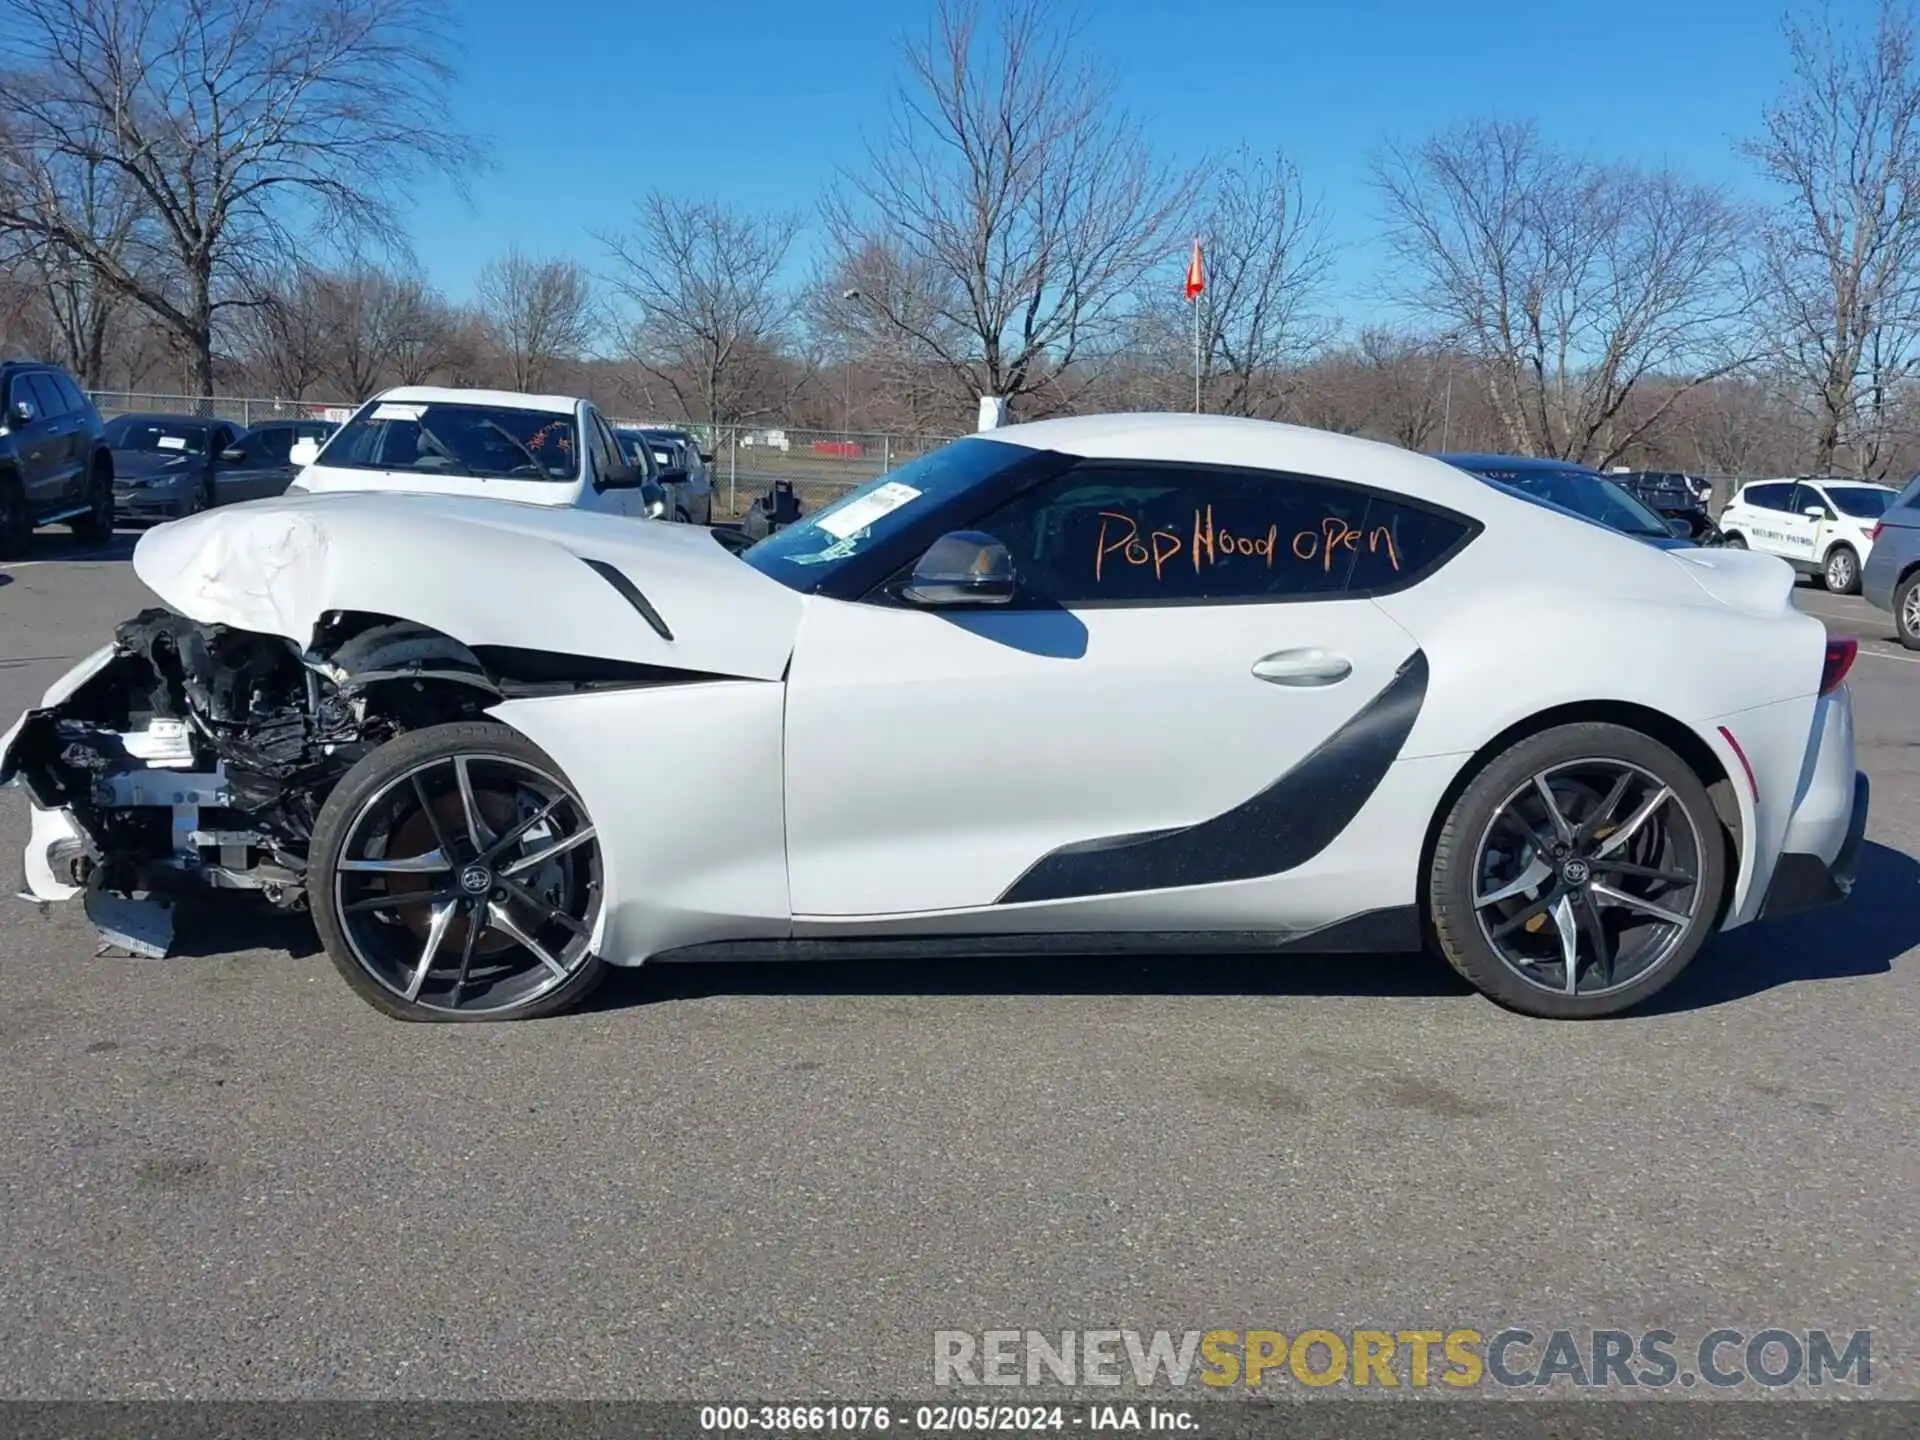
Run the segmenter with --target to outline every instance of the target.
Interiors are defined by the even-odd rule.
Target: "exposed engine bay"
[[[44,849],[49,874],[28,873],[35,899],[63,899],[79,891],[105,942],[145,954],[164,955],[171,944],[173,904],[183,893],[207,888],[253,891],[286,910],[305,908],[308,845],[327,794],[362,757],[406,729],[474,717],[505,697],[651,683],[663,675],[652,667],[509,650],[477,653],[433,630],[381,617],[328,615],[308,649],[286,639],[191,619],[154,607],[118,626],[111,658],[63,701],[25,716],[7,753],[8,768],[34,800],[36,831],[60,831]]]

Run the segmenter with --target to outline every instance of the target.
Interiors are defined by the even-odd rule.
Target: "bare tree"
[[[259,279],[250,287],[260,301],[242,312],[234,331],[245,363],[257,380],[266,383],[278,398],[305,399],[327,371],[335,340],[327,299],[328,277],[301,266],[278,276]]]
[[[16,67],[0,91],[0,230],[15,230],[84,258],[97,277],[149,310],[180,339],[201,394],[213,393],[216,341],[224,310],[253,301],[245,280],[289,255],[298,234],[323,230],[328,237],[391,233],[391,201],[403,179],[423,166],[449,170],[473,148],[445,124],[445,13],[438,0],[11,0],[0,43]],[[145,236],[167,265],[132,265],[75,211],[56,179],[71,164],[101,167],[139,193],[150,211]]]
[[[336,339],[328,377],[345,397],[356,402],[375,393],[384,378],[395,373],[404,355],[413,355],[432,324],[432,299],[422,279],[408,274],[395,274],[374,266],[362,265],[329,278],[327,307]]]
[[[781,272],[803,224],[798,216],[749,214],[706,199],[684,199],[656,190],[640,201],[632,233],[600,235],[615,264],[610,283],[639,312],[629,343],[634,362],[670,389],[684,417],[723,425],[765,410],[770,384],[790,373],[780,362],[799,310],[799,299],[782,281]]]
[[[1764,115],[1763,132],[1746,147],[1764,175],[1783,188],[1788,197],[1766,232],[1766,263],[1775,324],[1785,338],[1784,359],[1807,392],[1813,425],[1812,466],[1829,471],[1842,447],[1877,448],[1886,435],[1892,399],[1914,371],[1920,334],[1920,78],[1911,13],[1898,0],[1881,0],[1871,33],[1837,32],[1830,10],[1785,22],[1790,77]]]
[[[1044,0],[1004,0],[984,27],[980,0],[940,0],[931,33],[903,48],[907,74],[884,138],[869,146],[864,168],[846,172],[823,208],[833,243],[842,259],[881,252],[923,271],[933,284],[896,309],[894,292],[880,290],[869,298],[877,314],[947,372],[962,395],[1034,396],[1066,373],[1080,353],[1110,337],[1144,271],[1167,255],[1174,219],[1189,208],[1197,180],[1156,163],[1139,127],[1115,105],[1111,80],[1083,57],[1085,35]],[[1072,396],[1055,387],[1044,405],[1069,404]],[[928,292],[938,301],[930,316],[916,304]]]
[[[511,388],[522,391],[540,390],[559,361],[575,358],[590,346],[593,306],[587,271],[574,260],[532,258],[515,248],[482,269],[476,284],[476,299],[483,320],[510,373]]]
[[[1206,282],[1197,317],[1180,290],[1189,252],[1178,255],[1178,274],[1157,269],[1147,277],[1131,345],[1147,348],[1166,371],[1171,404],[1191,400],[1197,336],[1205,410],[1274,419],[1286,412],[1290,375],[1334,334],[1334,324],[1316,311],[1333,259],[1319,206],[1306,196],[1296,167],[1283,153],[1260,154],[1244,149],[1213,173],[1202,199],[1200,236],[1205,252]]]
[[[1719,191],[1664,171],[1648,172],[1549,150],[1532,124],[1495,121],[1462,125],[1411,149],[1389,148],[1376,163],[1393,253],[1406,267],[1400,300],[1442,329],[1457,331],[1473,352],[1509,445],[1518,451],[1609,463],[1647,433],[1689,389],[1747,364],[1753,357],[1751,288],[1742,265],[1747,229],[1744,217]],[[1656,375],[1669,381],[1661,405],[1635,406],[1636,391]]]
[[[848,390],[855,375],[860,379],[863,412],[914,434],[964,427],[971,422],[972,397],[957,394],[949,373],[935,361],[918,335],[938,336],[942,345],[957,348],[965,343],[959,328],[943,316],[941,278],[928,264],[877,244],[854,254],[834,257],[818,269],[805,295],[805,324],[821,349],[847,367]],[[854,405],[851,393],[844,408],[850,423]]]

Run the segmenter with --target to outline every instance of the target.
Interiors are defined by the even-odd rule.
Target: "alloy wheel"
[[[1702,921],[1702,838],[1692,816],[1671,787],[1643,767],[1617,759],[1589,758],[1560,763],[1537,772],[1502,801],[1480,837],[1474,864],[1474,914],[1484,936],[1506,967],[1530,986],[1565,996],[1593,997],[1609,994],[1641,981],[1665,963]]]
[[[333,906],[354,959],[379,985],[404,1002],[463,1017],[522,1009],[569,980],[592,959],[590,944],[602,892],[601,858],[595,830],[580,799],[558,778],[524,761],[500,755],[462,754],[427,762],[396,776],[373,794],[348,823],[333,879]]]
[[[1843,550],[1836,550],[1829,557],[1827,565],[1826,581],[1828,589],[1835,592],[1844,592],[1850,589],[1854,579],[1854,561],[1850,552]]]
[[[1920,637],[1920,583],[1909,587],[1901,605],[1900,618],[1902,627],[1908,636]]]

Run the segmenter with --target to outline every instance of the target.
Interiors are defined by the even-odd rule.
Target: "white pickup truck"
[[[640,518],[660,518],[666,495],[655,479],[627,463],[607,424],[589,400],[573,397],[473,389],[401,386],[366,401],[322,446],[309,441],[294,447],[291,459],[302,468],[290,487],[295,491],[393,491],[463,495]]]

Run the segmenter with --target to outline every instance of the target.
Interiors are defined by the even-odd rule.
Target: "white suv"
[[[1888,486],[1836,477],[1819,479],[1778,479],[1743,485],[1718,519],[1727,545],[1778,555],[1804,574],[1821,576],[1827,589],[1839,593],[1857,592],[1862,570],[1880,530],[1880,519],[1899,492]]]

